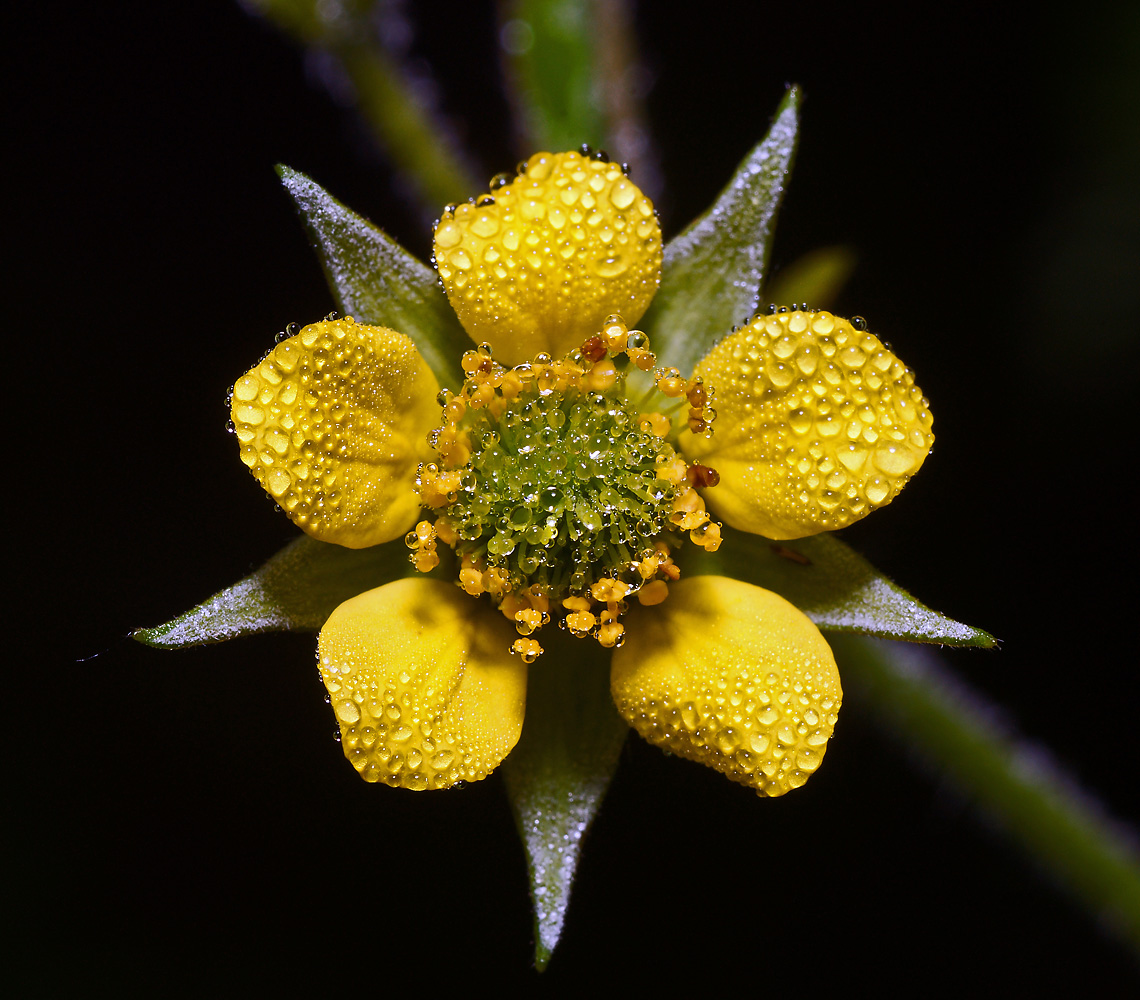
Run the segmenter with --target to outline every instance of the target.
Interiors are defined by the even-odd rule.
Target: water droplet
[[[335,713],[340,720],[346,724],[351,725],[359,721],[360,717],[360,711],[358,706],[352,700],[345,700],[336,702],[334,709]]]
[[[625,273],[629,266],[627,259],[618,253],[609,257],[603,258],[595,262],[593,269],[598,276],[604,278],[613,278]]]

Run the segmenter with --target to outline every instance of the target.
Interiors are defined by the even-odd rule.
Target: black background
[[[273,636],[175,654],[150,651],[123,638],[131,627],[159,623],[252,569],[294,534],[250,479],[225,432],[225,392],[288,321],[312,321],[334,305],[272,165],[290,163],[426,256],[428,233],[387,163],[297,50],[234,3],[128,4],[46,4],[18,15],[11,58],[8,201],[10,450],[8,578],[17,589],[9,686],[16,975],[27,994],[103,988],[156,995],[284,986],[364,994],[440,988],[454,974],[486,985],[572,992],[624,985],[715,992],[743,972],[754,989],[817,992],[876,986],[887,993],[1087,989],[1109,996],[1135,980],[1136,963],[940,774],[913,758],[853,693],[822,771],[800,792],[771,802],[632,739],[587,845],[561,948],[541,980],[530,969],[531,931],[523,859],[497,778],[452,794],[412,794],[363,784],[342,757],[315,672],[311,636]],[[647,101],[667,184],[660,205],[668,236],[705,207],[764,128],[788,81],[805,86],[804,135],[774,254],[776,267],[821,244],[848,243],[861,262],[836,311],[862,314],[916,371],[936,413],[937,448],[901,499],[846,537],[930,605],[1001,636],[1001,652],[947,652],[946,660],[1122,819],[1136,821],[1134,647],[1121,648],[1132,622],[1138,248],[1136,17],[1086,4],[1057,15],[939,5],[700,4],[701,16],[643,2],[638,27],[652,86]],[[488,3],[423,4],[413,50],[437,68],[444,107],[486,177],[515,163],[499,79],[493,9]]]

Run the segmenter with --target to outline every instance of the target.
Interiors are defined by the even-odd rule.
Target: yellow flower
[[[932,442],[930,414],[909,372],[861,322],[801,308],[758,315],[720,340],[689,375],[658,363],[648,336],[635,328],[659,285],[663,243],[652,204],[616,164],[596,155],[538,153],[477,200],[447,208],[435,231],[434,261],[451,304],[477,347],[463,355],[464,383],[442,389],[410,339],[393,330],[333,318],[308,326],[281,343],[233,387],[233,418],[243,461],[294,522],[316,539],[359,549],[405,536],[413,568],[421,573],[359,595],[336,608],[319,635],[319,666],[341,729],[344,753],[365,779],[419,790],[485,778],[516,745],[523,723],[528,669],[541,669],[543,627],[553,622],[583,643],[583,670],[608,658],[616,710],[647,740],[771,796],[801,785],[818,766],[836,722],[842,692],[832,653],[811,620],[776,594],[723,576],[682,576],[684,546],[719,547],[723,522],[779,540],[840,528],[890,501],[922,463]]]

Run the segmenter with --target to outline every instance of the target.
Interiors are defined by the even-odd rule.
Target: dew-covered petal
[[[232,416],[243,462],[290,518],[313,538],[358,549],[402,536],[413,524],[420,504],[413,483],[418,463],[431,455],[425,436],[439,420],[438,383],[409,338],[392,330],[355,323],[348,318],[311,324],[277,345],[262,361],[235,384],[232,399]]]
[[[632,638],[612,655],[611,688],[618,711],[643,738],[677,755],[703,763],[767,796],[778,796],[805,783],[820,764],[837,718],[842,696],[839,675],[830,649],[812,622],[791,604],[772,592],[727,577],[697,576],[672,584],[666,603],[630,611],[629,631]]]
[[[365,780],[418,790],[441,788],[486,777],[516,745],[522,728],[526,690],[526,665],[508,652],[515,634],[503,616],[474,601],[451,584],[419,578],[396,581],[358,596],[337,607],[324,626],[319,637],[319,668],[340,727],[345,755]]]
[[[734,527],[776,539],[790,539],[844,527],[891,501],[922,464],[933,442],[928,404],[909,370],[876,336],[826,312],[793,311],[757,317],[716,344],[694,372],[715,389],[716,425],[712,439],[683,433],[680,444],[687,458],[713,467],[720,473],[720,484],[705,495],[710,510]]]
[[[659,284],[663,242],[652,204],[616,164],[570,152],[557,154],[537,153],[527,161],[525,172],[474,201],[445,212],[434,234],[434,260],[450,301],[466,330],[476,342],[491,342],[497,357],[509,363],[524,361],[543,349],[557,358],[597,333],[607,315],[618,312],[631,327],[643,315]]]

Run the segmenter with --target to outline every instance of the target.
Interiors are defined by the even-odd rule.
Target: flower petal
[[[715,388],[716,434],[711,439],[683,433],[680,447],[687,458],[716,468],[721,483],[705,496],[710,510],[732,526],[775,539],[791,539],[840,528],[889,503],[922,464],[934,440],[928,406],[909,369],[873,335],[830,313],[793,311],[757,317],[721,341],[699,364],[694,374]]]
[[[464,326],[475,342],[491,342],[499,359],[514,364],[545,350],[557,358],[598,332],[607,315],[618,312],[631,327],[643,315],[659,284],[663,242],[652,204],[615,164],[569,152],[534,154],[518,177],[477,200],[445,213],[435,232],[434,259],[450,301]]]
[[[433,580],[409,578],[366,592],[337,607],[319,637],[319,667],[340,727],[345,755],[365,780],[414,789],[442,788],[486,777],[514,747],[521,733],[526,697],[526,666],[507,652],[515,634],[503,617],[474,602],[454,586]]]
[[[437,381],[408,337],[385,328],[357,324],[350,318],[311,324],[281,343],[233,386],[232,413],[242,459],[263,486],[298,526],[315,538],[355,549],[397,538],[413,525],[420,504],[413,483],[419,461],[432,456],[425,436],[439,420]]]
[[[629,631],[635,639],[614,652],[610,685],[618,711],[645,739],[678,755],[708,765],[763,794],[775,797],[805,783],[821,762],[843,697],[832,651],[809,619],[777,594],[725,577],[697,576],[672,584],[666,604],[631,610]]]

